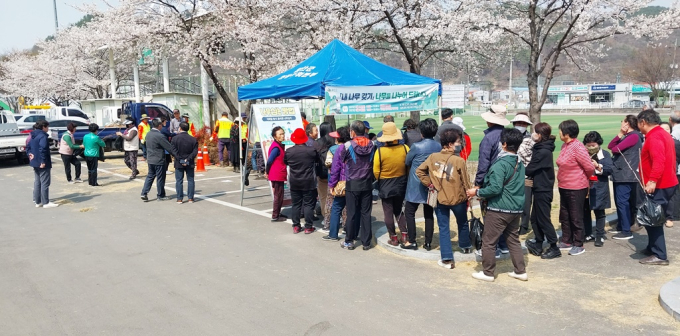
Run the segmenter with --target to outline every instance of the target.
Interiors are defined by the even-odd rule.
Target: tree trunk
[[[213,83],[217,91],[217,92],[227,105],[230,111],[231,117],[235,118],[240,116],[238,109],[234,104],[230,98],[214,72],[211,65],[201,56],[199,56],[201,59],[201,63],[209,77]]]
[[[420,122],[420,111],[410,111],[410,119],[411,119],[417,123]]]

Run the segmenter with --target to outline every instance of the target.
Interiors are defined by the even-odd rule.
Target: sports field
[[[618,134],[620,127],[620,123],[624,116],[622,115],[544,115],[541,120],[551,125],[553,129],[553,133],[556,137],[556,149],[554,153],[555,160],[559,154],[559,150],[562,144],[560,140],[557,127],[562,120],[573,119],[579,124],[580,131],[578,139],[582,140],[584,135],[591,131],[595,131],[599,132],[604,140],[603,148],[606,148],[609,142]],[[478,155],[477,151],[480,142],[483,136],[483,132],[487,127],[486,122],[478,115],[471,115],[467,114],[462,116],[466,128],[465,132],[470,136],[472,143],[472,160],[476,160]],[[382,126],[382,117],[365,119],[370,123],[373,128],[371,132],[377,134]],[[337,128],[347,124],[347,116],[337,116],[336,121]],[[402,126],[407,117],[396,117],[395,121],[398,126]],[[421,116],[421,120],[429,117],[437,119],[437,116]],[[508,114],[508,121],[513,118],[515,114]]]

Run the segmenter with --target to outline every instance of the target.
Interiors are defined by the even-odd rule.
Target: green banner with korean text
[[[354,114],[387,113],[432,110],[438,109],[438,84],[420,85],[380,86],[355,86],[349,87],[331,86],[327,86],[325,90],[325,98],[324,115],[347,115]]]

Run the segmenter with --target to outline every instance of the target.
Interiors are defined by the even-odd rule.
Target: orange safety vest
[[[150,130],[150,126],[149,125],[144,123],[145,122],[140,122],[139,126],[138,124],[139,138],[141,140],[145,140],[146,136]]]

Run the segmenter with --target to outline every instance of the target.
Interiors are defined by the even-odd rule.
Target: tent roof
[[[322,49],[298,65],[276,76],[244,86],[238,88],[238,100],[290,98],[291,99],[299,99],[324,97],[325,86],[383,86],[402,85],[439,84],[441,93],[441,81],[396,69],[381,63],[359,52],[340,41],[335,39]]]

